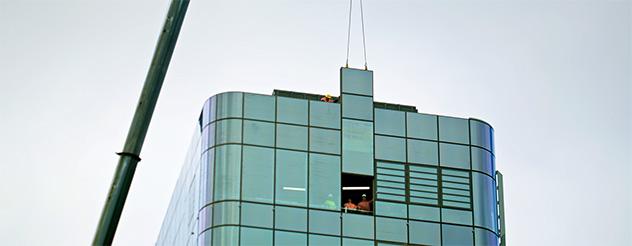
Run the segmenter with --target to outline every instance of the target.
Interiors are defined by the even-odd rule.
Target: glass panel
[[[454,246],[473,245],[473,235],[472,228],[470,227],[459,226],[443,224],[442,228],[443,238],[442,236],[443,241],[443,245],[448,246]]]
[[[281,124],[277,124],[277,148],[285,148],[301,150],[307,150],[307,137],[308,139],[307,127],[289,125]]]
[[[309,162],[310,163],[309,170],[309,185],[310,207],[337,210],[341,207],[339,203],[341,186],[340,157],[334,156],[310,153]]]
[[[263,122],[257,121],[244,120],[243,133],[243,141],[247,144],[260,145],[274,147],[275,141],[275,127],[274,123]]]
[[[215,148],[216,152],[215,172],[215,201],[227,199],[239,199],[240,195],[241,153],[241,146],[237,145],[223,145]]]
[[[459,210],[443,208],[441,209],[442,217],[442,222],[446,222],[450,223],[466,225],[472,225],[472,212],[470,211]]]
[[[216,145],[227,143],[241,143],[241,120],[233,119],[228,119],[226,120],[221,120],[216,122]]]
[[[203,107],[202,116],[202,127],[206,126],[206,125],[215,120],[216,116],[216,105],[215,101],[217,97],[213,96],[206,101]]]
[[[409,221],[409,234],[410,238],[409,239],[410,243],[414,244],[433,245],[441,245],[441,238],[440,223],[434,223],[414,221]]]
[[[206,152],[202,155],[201,162],[201,172],[200,177],[201,177],[200,181],[202,185],[201,190],[201,201],[200,206],[203,206],[209,203],[213,202],[214,172],[214,156],[215,150],[213,149]]]
[[[342,117],[347,118],[366,120],[373,121],[373,101],[372,97],[357,96],[353,95],[344,94],[342,97]]]
[[[372,123],[352,120],[343,119],[343,172],[350,173],[363,174],[373,176],[373,171],[374,160],[373,157],[373,127]]]
[[[246,93],[244,95],[244,118],[256,119],[263,120],[271,121],[275,121],[275,97],[273,96],[261,95]]]
[[[473,196],[474,219],[475,225],[483,227],[493,231],[497,231],[496,193],[494,180],[488,176],[480,173],[473,172],[472,176],[473,180]]]
[[[378,134],[392,135],[396,136],[405,137],[406,135],[405,116],[405,112],[392,110],[380,109],[375,108],[375,133]]]
[[[307,235],[303,233],[296,233],[281,231],[275,231],[275,245],[282,246],[288,246],[307,245]]]
[[[438,207],[434,207],[418,205],[411,205],[413,204],[409,205],[409,218],[411,219],[420,220],[435,221],[439,222],[440,220],[440,212]]]
[[[414,163],[425,164],[438,165],[438,142],[429,141],[417,140],[408,139],[408,162]]]
[[[437,115],[431,115],[415,113],[406,113],[407,119],[407,136],[411,138],[419,138],[424,139],[437,140]]]
[[[267,205],[251,203],[241,203],[241,214],[242,212],[241,220],[241,224],[244,225],[261,227],[272,228],[273,224],[273,210],[271,205]]]
[[[277,150],[276,177],[276,203],[301,206],[305,206],[307,198],[307,153],[302,152],[283,150]]]
[[[440,158],[441,166],[451,167],[465,169],[470,169],[470,160],[469,147],[467,146],[451,144],[440,143]]]
[[[331,130],[315,128],[310,128],[310,134],[309,138],[310,146],[310,151],[336,154],[340,154],[341,139],[340,141],[341,136],[340,131],[336,130]]]
[[[221,202],[213,204],[213,225],[216,226],[221,225],[232,224],[239,225],[239,202]]]
[[[343,246],[372,246],[374,245],[374,241],[372,240],[366,240],[347,238],[343,238],[342,243]]]
[[[277,122],[290,123],[303,125],[307,125],[308,115],[308,107],[307,100],[293,98],[281,97],[277,97]]]
[[[331,128],[340,129],[340,104],[336,103],[328,103],[316,101],[310,101],[310,116],[309,118],[311,126],[315,126]]]
[[[482,122],[475,120],[470,120],[471,134],[471,144],[477,146],[484,148],[488,150],[493,151],[493,132],[492,128],[488,125]]]
[[[444,141],[465,144],[469,144],[469,129],[468,120],[450,117],[439,116],[439,140]]]
[[[271,203],[273,197],[274,165],[274,150],[270,148],[247,146],[243,146],[243,179],[242,183],[243,187],[242,192],[242,200],[265,202]]]
[[[238,92],[227,92],[229,93],[224,93],[217,95],[217,119],[220,119],[232,117],[241,118],[242,116],[242,93]]]
[[[393,160],[392,161],[406,162],[406,146],[404,138],[390,137],[376,135],[375,138],[375,159]]]
[[[223,227],[218,227],[213,229],[213,240],[212,238],[213,244],[211,245],[221,245],[234,246],[238,245],[239,237],[239,227],[235,226],[221,226]]]
[[[493,167],[492,156],[489,152],[480,148],[475,147],[471,147],[472,163],[472,169],[475,170],[483,172],[491,176],[495,175],[494,174],[494,170]]]
[[[343,236],[355,237],[359,238],[374,239],[374,223],[373,216],[362,215],[346,213],[343,213]]]
[[[212,212],[213,206],[211,205],[202,208],[199,213],[198,216],[199,219],[198,226],[199,231],[202,231],[212,227],[213,219],[213,210]],[[163,229],[165,228],[161,228],[161,230]]]
[[[309,236],[309,245],[320,246],[325,246],[340,245],[341,241],[339,237],[324,236],[311,234]]]
[[[244,227],[241,227],[241,233],[240,244],[244,246],[249,246],[254,245],[261,246],[268,245],[272,245],[273,241],[273,234],[272,230],[260,229]]]
[[[330,212],[315,210],[310,210],[309,219],[309,228],[310,232],[325,234],[334,235],[340,235],[340,212]]]
[[[397,242],[404,242],[404,243],[408,242],[407,233],[407,229],[406,220],[377,217],[376,220],[376,240],[383,240]]]
[[[479,246],[498,245],[498,238],[494,233],[484,229],[476,228],[475,229],[475,240],[476,244],[475,245]]]
[[[397,203],[385,202],[381,201],[377,201],[376,203],[375,201],[376,210],[375,210],[377,215],[389,216],[392,217],[407,218],[407,204]]]
[[[297,231],[307,231],[307,210],[305,209],[287,207],[277,206],[275,208],[275,229],[281,229]]]
[[[373,71],[355,69],[345,68],[341,68],[341,85],[343,93],[350,93],[371,96],[373,95]]]
[[[198,245],[212,245],[212,233],[213,229],[202,232],[198,237]],[[162,242],[158,242],[157,245],[160,244],[162,244]]]

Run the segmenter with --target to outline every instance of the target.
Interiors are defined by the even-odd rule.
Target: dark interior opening
[[[374,176],[359,175],[355,174],[343,173],[342,176],[342,188],[341,197],[342,199],[341,204],[343,204],[343,212],[359,213],[364,214],[371,214],[374,208],[373,203],[374,191],[373,182]],[[367,196],[366,197],[366,201],[369,202],[368,208],[365,206],[359,206],[361,201],[363,200],[363,195]],[[350,198],[352,203],[355,207],[354,209],[353,206],[345,206],[349,201]],[[366,206],[366,203],[361,204]]]

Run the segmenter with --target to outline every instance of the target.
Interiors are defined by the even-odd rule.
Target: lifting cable
[[[363,0],[360,0],[360,8],[361,20],[362,36],[363,46],[364,62],[364,66],[365,70],[368,70],[367,60],[366,49],[366,45],[365,30],[364,23],[363,4]],[[353,0],[350,0],[349,11],[348,30],[347,43],[346,62],[345,67],[348,68],[349,66],[349,60],[350,42],[351,28],[352,18],[352,14]]]

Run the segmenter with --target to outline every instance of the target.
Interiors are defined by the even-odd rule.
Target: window
[[[454,207],[467,209],[471,209],[470,190],[470,172],[464,171],[445,169],[441,169],[442,191],[442,205],[445,207]]]
[[[357,214],[347,213],[343,213],[343,231],[342,229],[343,236],[346,236],[359,238],[374,239],[374,216],[368,216]]]
[[[221,202],[213,204],[213,226],[224,225],[239,225],[239,202],[234,202]]]
[[[307,245],[307,235],[303,233],[296,233],[281,231],[275,231],[275,245],[282,246],[290,246],[303,245]]]
[[[213,222],[213,210],[212,212],[213,207],[212,205],[208,205],[208,206],[203,207],[200,211],[198,215],[199,220],[198,225],[199,230],[202,231],[207,229],[213,226],[212,224]],[[169,218],[172,219],[174,218]]]
[[[416,138],[433,140],[437,140],[437,116],[433,115],[422,114],[416,113],[406,113],[407,119],[407,136],[410,138]]]
[[[310,122],[310,126],[314,126],[323,127],[329,128],[340,129],[340,104],[336,103],[328,103],[316,101],[310,101],[310,116],[309,118]]]
[[[414,221],[409,221],[409,234],[410,238],[409,239],[410,243],[414,244],[433,245],[440,245],[441,241],[441,232],[439,223],[435,223]]]
[[[475,240],[476,244],[474,245],[498,245],[499,238],[492,232],[484,229],[476,228],[475,229]]]
[[[215,154],[216,159],[215,162],[215,201],[227,199],[239,199],[240,194],[241,154],[241,146],[237,145],[223,145],[215,148],[216,153]]]
[[[456,246],[469,245],[473,245],[473,238],[472,227],[468,227],[451,225],[443,224],[442,227],[443,236],[442,237],[443,241],[443,245],[448,246]]]
[[[366,240],[347,238],[343,238],[342,243],[343,246],[374,246],[374,241],[372,240]]]
[[[277,157],[276,160],[276,203],[300,206],[305,206],[307,198],[307,153],[294,151],[282,150],[276,150]]]
[[[410,190],[409,195],[410,203],[417,203],[434,205],[438,205],[438,181],[437,168],[411,165],[409,167],[409,180]]]
[[[229,93],[224,93],[217,95],[217,119],[229,118],[233,117],[240,118],[242,117],[242,93],[236,92],[227,92]]]
[[[341,216],[339,212],[331,212],[316,210],[309,210],[309,231],[316,233],[332,235],[340,235],[340,216]]]
[[[343,147],[343,155],[342,159],[343,163],[343,172],[369,175],[373,175],[373,167],[374,163],[373,154],[373,126],[371,122],[367,122],[343,119],[343,139],[342,143]]]
[[[275,146],[275,123],[262,122],[258,121],[244,120],[243,133],[243,143],[248,144],[259,145],[273,147]]]
[[[308,107],[307,100],[298,99],[285,97],[277,97],[277,122],[290,123],[294,124],[307,125],[308,115]]]
[[[376,159],[387,160],[402,162],[406,162],[406,147],[405,138],[391,137],[376,135],[375,138],[375,152],[376,150],[375,157]]]
[[[240,245],[246,246],[255,245],[265,246],[266,245],[272,245],[273,241],[273,237],[272,230],[260,229],[244,227],[241,227],[241,232]]]
[[[341,139],[340,131],[336,130],[331,130],[316,128],[309,128],[310,134],[309,139],[310,151],[326,153],[335,154],[340,154],[340,146],[341,142],[340,137]]]
[[[247,146],[243,146],[243,163],[242,200],[245,200],[272,203],[273,196],[274,168],[274,149],[261,147]]]
[[[238,245],[239,237],[239,227],[235,226],[223,226],[221,227],[217,227],[212,229],[213,239],[212,237],[213,244],[211,245]]]
[[[493,129],[487,124],[477,120],[470,120],[471,136],[471,143],[472,145],[484,148],[490,151],[493,151]]]
[[[241,120],[233,119],[229,119],[225,120],[221,120],[216,122],[216,144],[233,143],[241,143],[241,138],[242,124]]]
[[[261,95],[246,93],[244,95],[244,118],[256,119],[261,120],[271,121],[275,121],[275,97],[273,96]]]
[[[407,233],[407,224],[406,220],[388,218],[378,217],[376,219],[376,240],[382,240],[389,241],[406,243],[408,242]]]
[[[289,125],[281,124],[277,124],[277,148],[286,148],[291,149],[302,150],[307,151],[307,127]]]
[[[342,98],[342,117],[363,120],[373,121],[373,101],[372,97],[358,96],[353,95],[343,94],[341,98]]]
[[[433,165],[438,165],[438,143],[433,141],[416,140],[412,139],[408,139],[408,144],[407,146],[408,150],[407,155],[408,153],[408,162],[413,163]]]
[[[381,109],[375,108],[375,133],[395,136],[406,137],[405,112],[391,110]]]
[[[271,228],[273,227],[273,210],[271,205],[265,205],[261,204],[251,203],[242,202],[241,207],[241,224],[243,225],[260,227]]]
[[[450,117],[438,116],[439,124],[439,140],[444,141],[465,144],[469,144],[469,129],[468,120]]]
[[[377,162],[377,198],[381,200],[389,200],[402,202],[406,202],[406,190],[399,188],[398,184],[405,184],[406,179],[405,174],[405,167],[403,164],[383,162]]]
[[[441,143],[439,144],[440,152],[440,158],[441,166],[457,168],[464,169],[470,169],[470,155],[468,146],[451,144]]]
[[[202,118],[202,127],[206,126],[208,124],[216,119],[216,96],[213,96],[206,101],[204,105],[202,113],[203,113]]]
[[[201,142],[201,151],[205,151],[215,145],[215,124],[210,124],[205,127],[202,131]]]
[[[441,210],[442,216],[442,222],[446,222],[456,224],[468,225],[471,226],[472,224],[472,211],[460,210],[446,208],[442,208]]]
[[[325,246],[340,245],[340,241],[341,242],[339,237],[325,236],[310,234],[309,237],[309,245],[318,246]]]
[[[483,172],[493,177],[494,173],[493,158],[491,154],[491,153],[486,150],[476,147],[471,147],[472,163],[472,169],[474,170]]]
[[[363,70],[346,68],[341,68],[341,75],[342,93],[350,93],[371,96],[373,95],[373,75],[372,71]]]
[[[372,214],[372,210],[374,205],[371,201],[373,201],[373,176],[359,175],[343,173],[342,176],[342,200],[339,204],[343,204],[343,212],[351,212],[365,214]],[[369,202],[368,207],[364,207],[360,208],[360,202],[364,199]],[[354,210],[353,206],[346,206],[345,204],[349,203],[349,202],[355,205],[359,205]]]
[[[201,186],[201,207],[209,203],[213,202],[213,198],[214,198],[213,194],[214,180],[214,155],[215,151],[212,149],[202,154],[200,167],[201,169],[201,180],[200,178]]]
[[[407,212],[407,205],[404,203],[395,203],[391,202],[377,201],[376,203],[375,201],[376,210],[376,214],[379,215],[385,216],[402,218],[406,219],[408,217]]]
[[[439,208],[437,207],[426,206],[420,205],[411,205],[413,204],[409,205],[409,219],[419,220],[434,221],[439,222],[440,220],[440,215]]]
[[[474,188],[473,193],[474,198],[473,202],[475,225],[483,227],[493,231],[498,231],[497,225],[496,198],[495,182],[492,178],[486,175],[474,172],[472,174]]]
[[[309,195],[310,207],[335,210],[339,210],[341,208],[340,199],[341,181],[340,172],[340,156],[334,156],[310,153],[309,164]]]
[[[279,206],[275,206],[275,229],[280,229],[298,231],[307,231],[307,211],[306,209],[287,207]]]

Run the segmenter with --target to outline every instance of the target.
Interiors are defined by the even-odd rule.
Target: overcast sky
[[[495,127],[497,166],[505,175],[507,238],[510,245],[629,245],[632,238],[632,4],[628,1],[461,1],[439,0],[391,1],[364,0],[369,68],[375,71],[375,100],[417,106],[420,112],[483,119]],[[3,245],[88,245],[91,241],[111,182],[117,160],[116,152],[121,150],[166,12],[169,1],[0,0],[0,156],[0,240]],[[244,91],[269,94],[275,89],[338,94],[339,68],[345,60],[348,0],[292,0],[244,1],[192,0],[152,122],[115,240],[117,245],[149,245],[156,239],[204,99],[224,91]],[[352,33],[351,66],[363,67],[358,15]]]

